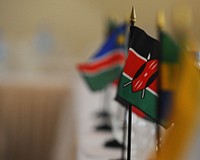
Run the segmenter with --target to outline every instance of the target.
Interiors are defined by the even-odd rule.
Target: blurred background
[[[84,85],[79,76],[76,67],[79,62],[83,62],[95,52],[104,39],[106,30],[105,24],[108,18],[114,19],[118,22],[128,20],[132,5],[136,7],[137,20],[136,25],[140,27],[153,37],[157,38],[156,23],[156,15],[159,10],[164,10],[167,18],[166,27],[169,32],[173,32],[172,15],[179,5],[184,3],[191,9],[192,13],[193,24],[191,28],[192,33],[199,44],[200,34],[200,21],[199,17],[200,13],[199,9],[200,3],[198,0],[153,0],[151,1],[141,0],[57,0],[1,0],[0,3],[0,160],[59,160],[76,159],[80,126],[79,121],[80,110],[86,110],[85,106],[81,105],[80,97],[84,97],[85,93],[90,94],[88,89]],[[85,105],[92,102],[85,101]],[[93,99],[93,105],[97,102]]]

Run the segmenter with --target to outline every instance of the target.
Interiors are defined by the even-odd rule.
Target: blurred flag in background
[[[90,58],[87,62],[79,64],[78,69],[86,83],[92,91],[95,91],[100,90],[104,88],[118,78],[120,74],[125,61],[126,56],[125,45],[125,38],[127,26],[126,22],[118,26],[111,34],[106,40],[105,42],[97,53]]]
[[[159,95],[160,101],[159,99],[159,104],[160,106],[159,110],[160,118],[164,121],[162,122],[168,125],[173,121],[170,119],[170,115],[172,111],[172,104],[174,92],[177,85],[178,75],[178,67],[179,59],[180,49],[178,45],[168,33],[162,30],[160,30],[159,35],[160,44],[159,65],[159,73],[160,77],[159,88]]]
[[[174,127],[172,127],[167,135],[163,144],[163,147],[159,155],[159,160],[174,160],[183,159],[183,155],[186,153],[189,148],[192,137],[195,132],[197,126],[199,109],[199,99],[198,101],[200,94],[200,77],[198,69],[195,66],[195,62],[190,51],[184,49],[182,53],[181,54],[181,59],[180,70],[178,80],[176,84],[177,85],[177,89],[175,92],[173,104],[173,110],[172,115],[174,122]]]

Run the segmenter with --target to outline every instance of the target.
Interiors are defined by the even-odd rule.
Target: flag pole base
[[[105,123],[101,124],[95,127],[96,132],[97,131],[101,131],[110,132],[112,131],[112,129],[111,125],[107,124],[108,123]]]
[[[124,144],[120,143],[115,139],[113,138],[114,139],[110,139],[105,142],[104,145],[106,148],[114,148],[112,149],[124,148],[125,147]]]
[[[110,113],[107,111],[100,111],[96,113],[96,117],[99,118],[109,118],[110,117]]]

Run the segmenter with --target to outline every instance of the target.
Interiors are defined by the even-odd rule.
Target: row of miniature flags
[[[89,58],[87,62],[82,63],[78,65],[78,69],[84,80],[88,86],[92,91],[97,91],[101,90],[113,82],[118,81],[118,87],[116,95],[116,100],[125,106],[132,105],[134,113],[146,118],[155,123],[167,128],[173,124],[174,124],[178,127],[168,134],[172,134],[177,138],[175,135],[180,134],[179,139],[182,140],[186,137],[187,133],[192,131],[184,130],[185,125],[192,130],[194,123],[188,124],[195,121],[195,117],[191,115],[193,114],[197,107],[199,92],[199,75],[197,67],[195,67],[195,60],[192,56],[195,51],[188,47],[187,43],[180,44],[175,41],[167,32],[161,29],[159,31],[159,40],[157,40],[148,35],[144,30],[136,26],[130,26],[130,28],[128,23],[124,22],[116,26],[97,52]],[[170,138],[164,148],[170,147],[174,140],[176,139]],[[174,154],[176,158],[176,146],[173,150],[168,150],[173,153],[169,153],[170,157]],[[161,157],[168,157],[161,154]],[[185,133],[179,133],[183,130]],[[178,147],[183,147],[183,144]]]
[[[122,22],[124,23],[117,25],[113,25],[115,24],[110,22],[112,25],[112,29],[111,30],[109,25],[108,27],[108,31],[109,29],[110,34],[98,51],[86,62],[78,65],[78,68],[84,80],[88,86],[92,91],[97,91],[101,90],[105,88],[111,83],[118,83],[120,74],[121,74],[127,55],[127,46],[128,38],[130,38],[127,33],[128,25],[126,22]],[[133,112],[140,116],[141,117],[145,117],[145,114],[139,110],[135,107],[133,107]]]
[[[169,113],[169,109],[165,103],[170,102],[171,96],[171,90],[165,90],[161,97],[165,97],[163,104],[161,115],[162,113],[162,118],[159,122],[157,114],[158,90],[158,59],[160,46],[160,42],[159,42],[151,37],[141,29],[135,26],[130,28],[130,31],[133,36],[132,39],[128,38],[130,44],[127,57],[126,37],[127,33],[128,24],[124,22],[115,28],[111,35],[107,38],[105,42],[97,53],[90,58],[87,62],[79,64],[78,68],[82,76],[86,83],[92,91],[98,91],[104,88],[111,83],[120,78],[116,99],[122,104],[127,104],[127,102],[134,106],[133,111],[139,112],[137,108],[140,110],[140,115],[146,115],[155,122],[157,122],[165,126],[169,125],[166,120],[166,118]],[[166,45],[174,46],[176,51],[176,47],[173,42],[168,35],[163,32],[160,37],[163,39],[163,50],[170,48],[172,48]],[[163,61],[173,60],[173,58],[176,53],[170,51],[172,54],[172,60],[170,59],[170,55],[163,58]]]

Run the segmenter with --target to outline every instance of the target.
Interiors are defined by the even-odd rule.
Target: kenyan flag
[[[120,78],[120,82],[118,88],[117,99],[122,99],[132,105],[136,107],[150,117],[154,121],[163,125],[166,125],[162,121],[158,121],[157,109],[158,99],[158,54],[160,45],[158,41],[147,35],[144,31],[137,27],[133,27],[131,31],[133,34],[133,38],[131,39],[129,52],[128,55],[123,72]]]

